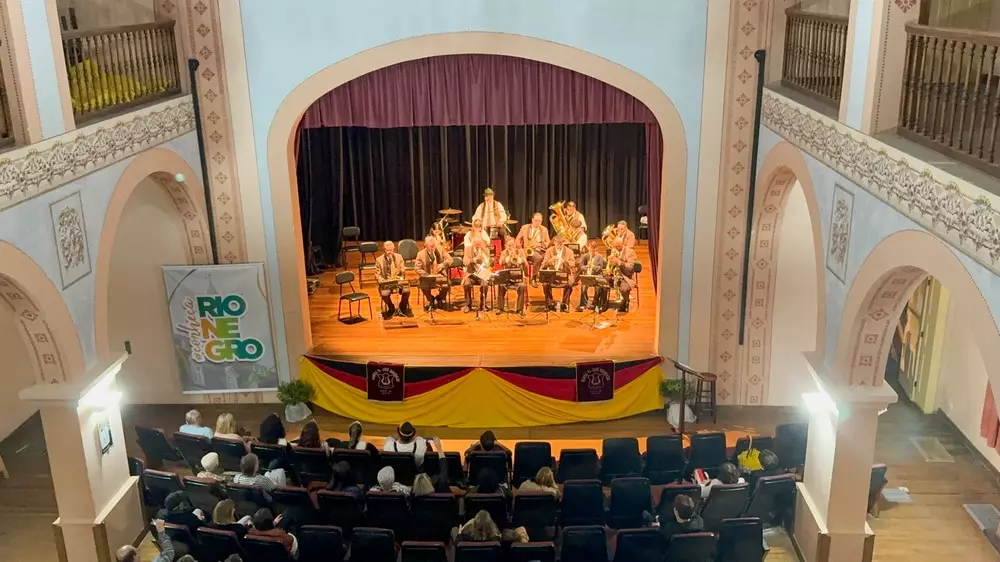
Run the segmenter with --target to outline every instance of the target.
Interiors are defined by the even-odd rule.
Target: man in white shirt
[[[386,437],[383,447],[383,451],[396,452],[405,452],[412,453],[417,467],[422,466],[426,452],[428,451],[428,443],[423,437],[416,435],[416,431],[413,425],[407,421],[400,425],[397,429],[397,436],[391,436]]]
[[[187,434],[203,436],[209,439],[214,438],[214,433],[212,429],[202,425],[202,416],[198,410],[193,409],[187,412],[185,416],[185,424],[179,427],[179,432]]]
[[[564,215],[567,223],[572,225],[574,219],[579,220],[580,224],[579,226],[584,233],[588,229],[586,221],[582,213],[577,210],[575,201],[570,200],[565,203],[564,208]]]
[[[473,216],[473,221],[479,219],[483,221],[483,226],[488,233],[491,227],[504,228],[508,215],[503,205],[495,200],[493,188],[486,188],[484,192],[484,202],[479,204]]]

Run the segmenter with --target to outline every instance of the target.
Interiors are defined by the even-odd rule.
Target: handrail
[[[789,8],[786,12],[787,19],[785,33],[784,55],[782,69],[782,85],[833,106],[839,105],[842,87],[848,35],[848,21],[847,17],[813,13]]]
[[[803,11],[795,7],[786,9],[786,16],[806,20],[822,21],[827,22],[846,25],[848,24],[849,18],[845,16],[821,13]]]
[[[174,20],[168,21],[133,24],[93,29],[85,30],[75,30],[62,32],[61,36],[64,41],[68,39],[74,39],[119,33],[127,33],[141,30],[152,29],[172,29],[175,25]]]
[[[1000,46],[1000,33],[985,32],[954,28],[936,27],[909,23],[905,27],[907,34],[911,34],[950,40],[973,42],[983,44]]]

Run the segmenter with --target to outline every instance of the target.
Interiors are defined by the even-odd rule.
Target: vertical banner
[[[182,392],[187,393],[243,392],[276,389],[278,382],[263,264],[249,264],[198,266],[163,266],[163,272],[175,354],[180,371]]]
[[[614,386],[615,363],[611,361],[598,361],[594,362],[575,362],[576,376],[577,402],[595,402],[612,400],[614,396]]]
[[[368,400],[387,402],[401,402],[404,398],[405,365],[393,363],[369,362],[366,365],[366,387]]]

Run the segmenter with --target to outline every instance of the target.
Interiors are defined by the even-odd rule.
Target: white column
[[[30,138],[32,143],[76,129],[69,92],[67,69],[63,50],[55,0],[5,0],[18,4],[20,8],[20,21],[13,20],[8,22],[9,27],[17,30],[12,48],[20,52],[15,52],[15,57],[21,60],[29,61],[32,86],[37,108],[37,117],[40,124],[40,138]],[[16,39],[20,36],[23,42]]]

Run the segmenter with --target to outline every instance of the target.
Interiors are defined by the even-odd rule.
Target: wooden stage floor
[[[633,290],[631,312],[620,316],[616,326],[592,330],[593,314],[574,312],[579,298],[579,287],[571,297],[571,313],[549,316],[532,312],[544,303],[542,287],[528,287],[529,310],[523,320],[512,313],[509,317],[483,313],[477,321],[475,312],[465,314],[457,307],[453,312],[434,312],[438,325],[431,325],[429,316],[424,316],[423,301],[418,302],[415,272],[407,272],[411,283],[411,305],[416,318],[396,318],[383,323],[380,316],[380,301],[373,271],[364,271],[364,284],[359,289],[371,296],[374,319],[367,319],[367,305],[363,303],[365,321],[355,324],[345,324],[337,320],[338,288],[333,278],[341,269],[328,270],[320,275],[321,286],[309,299],[314,355],[348,361],[388,360],[413,365],[450,365],[473,366],[568,365],[576,361],[596,359],[627,360],[649,357],[655,354],[656,298],[650,273],[648,248],[643,240],[636,248],[637,257],[645,268],[638,274],[639,296]],[[357,275],[358,253],[350,253],[347,267]],[[452,287],[452,303],[464,300],[462,287]],[[508,296],[513,307],[515,295],[512,290]],[[609,321],[614,319],[614,313],[604,314]],[[554,297],[559,298],[561,291],[556,289]]]

